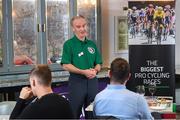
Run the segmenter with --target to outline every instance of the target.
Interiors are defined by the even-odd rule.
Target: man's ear
[[[127,81],[128,80],[129,80],[131,76],[131,73],[129,73]]]
[[[131,73],[130,72],[125,82],[124,83],[125,86],[126,84],[130,78],[131,77]]]
[[[108,74],[109,78],[113,77],[112,76],[112,73],[109,69]]]
[[[36,84],[36,80],[34,79],[32,79],[32,85],[35,86]]]

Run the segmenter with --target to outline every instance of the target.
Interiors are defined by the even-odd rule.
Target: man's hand
[[[80,74],[85,76],[89,79],[91,79],[95,77],[98,71],[100,71],[101,66],[98,64],[93,68],[83,70],[78,68],[71,64],[63,64],[63,68],[68,71],[73,73]]]
[[[84,75],[89,79],[91,79],[95,77],[97,72],[96,70],[92,69],[87,69],[85,70],[84,71]]]
[[[19,98],[24,99],[26,100],[31,98],[32,96],[33,98],[33,94],[31,88],[27,87],[23,87],[20,93],[20,94]]]

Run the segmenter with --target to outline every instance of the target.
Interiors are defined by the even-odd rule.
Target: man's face
[[[87,35],[87,23],[85,19],[81,18],[77,19],[76,18],[73,22],[73,24],[72,28],[73,26],[73,31],[76,36],[80,39],[83,40]]]

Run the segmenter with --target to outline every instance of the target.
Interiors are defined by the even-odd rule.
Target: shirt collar
[[[126,89],[126,86],[124,85],[115,85],[109,84],[107,87],[107,89]]]

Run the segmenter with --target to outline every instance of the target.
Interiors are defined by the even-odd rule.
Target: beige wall
[[[101,0],[101,4],[102,20],[102,47],[103,65],[104,67],[108,67],[110,63],[114,58],[118,57],[122,57],[128,59],[128,53],[115,53],[114,50],[114,37],[115,39],[114,32],[114,17],[117,16],[126,16],[127,14],[127,13],[123,11],[123,7],[127,7],[128,5],[128,1],[126,0]]]

